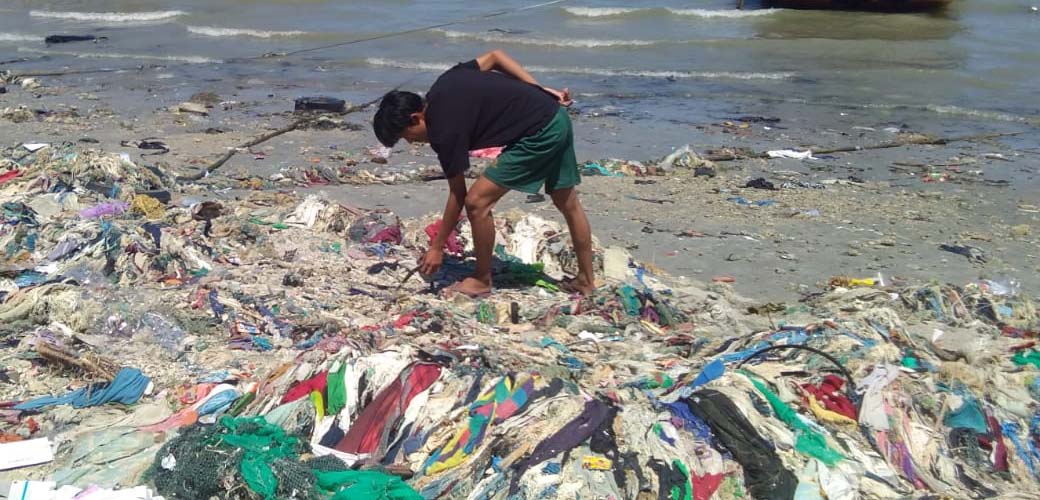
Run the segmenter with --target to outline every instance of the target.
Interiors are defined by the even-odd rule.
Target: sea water
[[[825,116],[855,108],[865,115],[901,109],[945,120],[958,117],[1033,125],[1040,123],[1040,17],[1028,0],[956,0],[944,12],[891,14],[770,9],[751,1],[740,11],[733,0],[677,1],[565,1],[533,8],[540,0],[461,1],[457,0],[3,0],[0,4],[0,62],[23,59],[3,65],[0,69],[84,69],[141,65],[166,67],[161,76],[237,83],[241,87],[257,84],[286,85],[361,98],[398,85],[422,91],[443,69],[493,48],[505,48],[545,83],[572,89],[579,102],[635,119],[679,124],[693,122],[714,110],[737,109],[747,102],[773,102],[791,112]],[[47,34],[90,34],[106,37],[103,41],[46,46],[43,41]],[[441,24],[445,26],[399,35],[394,33]],[[376,41],[350,42],[385,35]],[[260,57],[265,54],[289,54],[283,57]]]

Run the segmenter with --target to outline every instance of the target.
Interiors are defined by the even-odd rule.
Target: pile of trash
[[[701,157],[687,144],[662,158],[646,162],[617,159],[608,159],[587,162],[581,166],[582,175],[595,176],[620,177],[634,176],[638,177],[667,175],[678,169],[692,170],[697,176],[715,177],[716,165],[711,161]]]
[[[334,148],[322,156],[311,157],[307,163],[285,166],[275,173],[266,177],[257,176],[250,168],[227,173],[226,183],[237,187],[255,190],[285,188],[290,186],[307,187],[380,184],[391,185],[423,182],[443,178],[443,172],[438,165],[425,165],[413,160],[391,161],[392,148],[378,147],[369,149],[362,155],[356,155]],[[467,171],[467,176],[474,178],[496,160],[504,148],[493,147],[470,152],[472,168]],[[267,156],[261,152],[254,152],[254,159],[264,160]],[[316,123],[332,119],[327,116],[321,115]],[[420,154],[413,150],[413,155]],[[333,164],[325,164],[325,160]]]
[[[164,172],[120,157],[63,146],[6,149],[0,169],[3,263],[0,273],[0,492],[10,498],[244,499],[625,498],[647,499],[993,497],[1028,498],[1040,479],[1040,358],[1037,310],[1026,292],[989,283],[916,286],[834,281],[834,288],[792,304],[753,304],[720,283],[705,286],[652,271],[617,248],[597,249],[597,265],[606,282],[593,297],[570,296],[556,286],[576,265],[566,232],[553,222],[518,211],[497,216],[496,291],[491,299],[445,298],[438,291],[472,270],[468,226],[460,224],[449,239],[448,259],[438,275],[423,277],[410,273],[441,221],[400,219],[392,214],[279,191],[253,191],[222,198],[170,182]]]

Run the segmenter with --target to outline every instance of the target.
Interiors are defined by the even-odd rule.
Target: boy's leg
[[[578,260],[579,271],[578,275],[572,283],[573,288],[587,295],[595,291],[595,277],[593,267],[592,242],[591,230],[589,222],[578,197],[575,187],[553,190],[550,194],[555,205],[565,218],[571,235],[572,241]]]
[[[468,190],[465,200],[466,213],[471,225],[476,261],[476,269],[474,274],[456,285],[453,290],[472,296],[491,292],[492,280],[491,266],[494,249],[495,231],[492,213],[492,208],[503,195],[507,193],[509,189],[499,186],[482,175],[473,184]]]

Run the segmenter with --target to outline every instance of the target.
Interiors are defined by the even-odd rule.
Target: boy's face
[[[411,143],[419,142],[424,143],[428,142],[427,130],[424,113],[424,112],[413,113],[411,116],[412,120],[412,124],[404,129],[401,134],[401,138]]]

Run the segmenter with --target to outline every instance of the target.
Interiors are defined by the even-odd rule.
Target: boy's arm
[[[443,250],[449,235],[454,228],[462,212],[467,191],[465,176],[461,174],[448,178],[449,188],[449,194],[445,207],[440,228],[429,249],[420,264],[420,271],[425,275],[435,274],[443,261]]]
[[[504,51],[500,49],[496,49],[480,56],[476,60],[482,72],[485,71],[496,70],[533,85],[540,86],[536,80],[515,60]]]
[[[511,76],[522,81],[539,87],[556,97],[563,106],[570,106],[573,102],[568,89],[560,91],[540,85],[518,62],[501,49],[497,49],[480,56],[476,59],[478,65],[482,71],[496,70]]]

